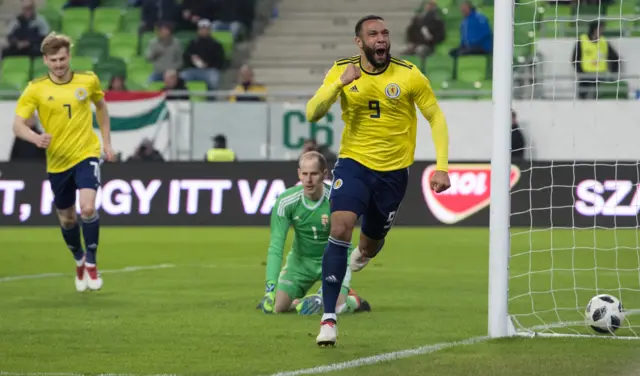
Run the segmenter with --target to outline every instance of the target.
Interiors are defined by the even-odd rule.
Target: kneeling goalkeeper
[[[330,213],[329,194],[331,187],[323,182],[327,174],[326,159],[319,153],[312,151],[301,155],[299,162],[298,175],[302,184],[289,188],[278,197],[271,212],[271,235],[267,258],[266,279],[266,293],[257,308],[261,309],[266,313],[278,313],[296,310],[301,314],[313,314],[322,312],[322,300],[319,294],[306,295],[312,286],[322,278],[322,259],[329,235],[330,227]],[[349,267],[345,264],[347,272],[337,303],[337,313],[370,311],[370,305],[349,288],[351,273]],[[286,238],[290,227],[294,229],[293,244],[285,265],[280,272]]]

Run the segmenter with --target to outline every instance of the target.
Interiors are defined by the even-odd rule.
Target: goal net
[[[638,338],[640,331],[640,316],[634,314],[640,306],[640,238],[638,228],[640,166],[637,161],[640,140],[628,131],[640,127],[635,96],[640,68],[640,9],[636,0],[583,0],[565,1],[517,0],[513,6],[514,49],[512,107],[526,139],[524,162],[511,161],[521,168],[521,182],[511,190],[510,226],[510,247],[508,281],[508,313],[511,330],[520,335],[578,336],[599,335],[586,325],[585,309],[591,298],[598,294],[610,294],[621,300],[627,317],[613,336],[624,338]]]

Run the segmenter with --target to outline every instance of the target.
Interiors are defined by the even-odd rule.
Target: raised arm
[[[306,117],[309,122],[316,122],[324,117],[337,99],[341,90],[345,84],[341,81],[339,65],[334,65],[326,75],[322,86],[318,89],[313,97],[308,101],[306,108]]]
[[[284,247],[290,225],[290,220],[285,206],[282,202],[282,196],[280,196],[273,207],[271,215],[271,225],[270,242],[267,255],[266,280],[267,292],[271,292],[271,289],[275,289],[282,264]]]
[[[436,170],[448,172],[448,153],[449,141],[448,128],[444,114],[437,101],[428,79],[420,72],[416,72],[413,81],[414,86],[412,90],[415,102],[422,114],[428,121],[430,125],[436,153]]]

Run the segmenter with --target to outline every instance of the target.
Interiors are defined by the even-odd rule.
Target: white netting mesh
[[[509,279],[509,313],[518,331],[551,334],[595,334],[585,325],[584,310],[592,296],[605,293],[619,297],[627,311],[627,318],[615,335],[628,338],[637,338],[640,333],[640,315],[633,315],[633,308],[640,308],[640,240],[638,234],[638,213],[640,195],[636,195],[640,172],[634,145],[640,141],[629,142],[618,132],[634,115],[631,111],[639,81],[636,76],[640,73],[640,37],[640,12],[636,0],[557,1],[517,1],[514,7],[514,108],[523,122],[526,114],[537,119],[534,125],[544,129],[548,139],[537,137],[535,144],[526,146],[525,159],[534,161],[520,164],[523,179],[528,181],[512,191],[511,248]],[[585,36],[597,26],[603,28],[603,35],[619,56],[619,60],[612,58],[607,47],[602,47]],[[575,52],[577,41],[586,41],[592,44]],[[602,139],[603,147],[594,147],[593,139]],[[576,70],[575,56],[579,67],[585,74]]]

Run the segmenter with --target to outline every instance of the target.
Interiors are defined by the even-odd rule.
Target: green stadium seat
[[[26,70],[30,70],[31,64],[31,57],[13,56],[9,56],[0,61],[2,65],[1,71],[3,76],[15,72],[22,72]]]
[[[429,73],[432,71],[437,70],[441,71],[444,70],[448,70],[450,73],[453,72],[453,59],[448,55],[442,55],[436,54],[427,58],[425,62],[424,69],[425,72]]]
[[[233,57],[234,45],[233,34],[229,31],[217,31],[212,33],[212,37],[218,41],[223,47],[226,59],[230,61]],[[194,35],[191,39],[193,39]],[[188,45],[188,40],[187,43]]]
[[[190,41],[194,39],[197,36],[195,32],[187,31],[179,31],[174,34],[174,35],[181,43],[184,49],[185,48],[186,48]],[[143,46],[143,52],[145,47],[146,49],[146,45]]]
[[[144,57],[147,48],[151,40],[157,36],[154,32],[144,32],[140,37],[139,45],[138,50],[140,55]]]
[[[452,73],[451,69],[446,70],[435,70],[426,72],[426,76],[431,83],[432,88],[435,90],[442,87],[443,83],[450,81],[452,78]]]
[[[31,74],[32,79],[35,78],[43,76],[47,74],[48,74],[48,68],[45,64],[42,58],[35,58],[33,59],[32,68],[32,76]]]
[[[127,82],[134,82],[146,86],[149,78],[153,71],[153,65],[146,61],[145,57],[134,57],[128,62],[127,67]]]
[[[99,61],[94,65],[94,69],[96,73],[100,72],[101,74],[108,73],[112,75],[118,75],[126,77],[127,71],[127,65],[122,59],[113,57],[109,57]]]
[[[133,32],[138,33],[141,23],[141,8],[127,8],[125,13],[122,15],[121,19],[120,32]]]
[[[71,37],[74,41],[79,39],[83,33],[90,31],[91,23],[91,14],[89,8],[67,8],[62,14],[62,32]]]
[[[625,99],[625,100],[630,98],[629,91],[629,84],[625,81],[620,81],[616,82],[599,82],[597,87],[595,89],[597,94],[596,96],[598,100],[609,99],[613,100],[620,99]]]
[[[204,92],[208,90],[206,83],[203,81],[188,81],[190,82],[186,82],[186,86],[189,91],[192,92]],[[204,101],[208,98],[206,96],[196,95],[190,95],[191,100],[194,101]]]
[[[3,92],[13,92],[14,94],[9,93],[5,95],[0,95],[0,100],[14,101],[19,97],[20,93],[19,91],[13,84],[5,82],[0,78],[0,91]]]
[[[163,82],[152,82],[147,85],[147,90],[150,91],[162,91],[165,85],[165,83]]]
[[[120,8],[111,8],[99,7],[94,10],[93,17],[93,31],[109,35],[119,31],[123,12]]]
[[[118,8],[125,9],[128,5],[128,1],[126,0],[102,0],[101,5],[101,7]]]
[[[111,35],[109,42],[109,46],[110,56],[117,57],[122,59],[128,61],[136,55],[138,51],[138,35],[135,33],[123,33],[119,32]]]
[[[85,32],[80,38],[73,47],[75,56],[81,56],[90,57],[97,61],[109,56],[109,41],[105,34],[93,32]]]
[[[67,0],[47,0],[44,8],[61,11],[63,7],[67,2]]]
[[[62,14],[60,10],[52,8],[47,7],[40,9],[39,8],[38,13],[46,19],[49,26],[52,31],[61,30],[62,24]]]
[[[398,58],[402,60],[405,60],[409,62],[415,66],[420,70],[423,71],[423,59],[421,56],[411,55],[402,55],[398,57]]]
[[[71,66],[73,70],[78,71],[93,71],[94,66],[94,62],[92,58],[88,57],[78,56],[74,56],[71,61]]]
[[[8,85],[12,86],[15,89],[19,90],[23,90],[27,85],[30,80],[30,69],[25,69],[22,71],[12,71],[11,74],[5,75],[3,74],[1,81]]]
[[[462,56],[458,58],[458,69],[456,77],[459,81],[471,82],[482,81],[490,76],[488,60],[490,59],[486,56],[467,55],[469,56]]]
[[[464,82],[460,81],[446,81],[439,88],[443,93],[447,93],[445,98],[452,99],[469,99],[471,94],[472,94],[478,90],[473,83]]]

